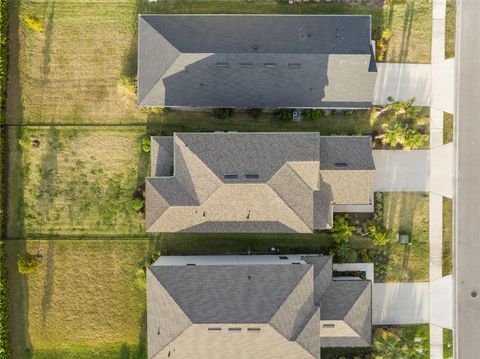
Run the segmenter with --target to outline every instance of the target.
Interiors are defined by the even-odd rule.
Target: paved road
[[[456,179],[454,186],[455,212],[454,279],[454,290],[455,294],[454,313],[455,356],[459,359],[475,359],[479,357],[480,349],[480,273],[479,269],[480,257],[480,124],[479,116],[480,95],[480,46],[479,42],[480,26],[480,0],[459,0],[457,10],[456,76],[458,85],[456,95],[456,127],[455,131],[456,141],[456,159],[455,163]]]
[[[405,151],[397,150],[373,150],[373,156],[376,168],[375,175],[374,190],[385,192],[429,192],[429,150],[423,150]]]
[[[375,325],[391,325],[412,324],[429,323],[429,294],[429,282],[419,282],[417,283],[374,283],[372,293],[372,323]]]

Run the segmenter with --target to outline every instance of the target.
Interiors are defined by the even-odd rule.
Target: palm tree
[[[397,334],[392,331],[388,330],[382,330],[380,335],[376,336],[372,346],[374,350],[374,358],[377,359],[406,359],[404,358],[415,359],[420,358],[420,355],[414,349],[410,347],[406,344],[399,338]]]

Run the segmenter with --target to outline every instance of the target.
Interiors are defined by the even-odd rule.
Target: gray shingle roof
[[[157,353],[178,349],[176,355],[182,358],[193,350],[200,350],[202,357],[211,357],[213,349],[219,358],[229,345],[237,347],[231,359],[245,357],[246,350],[233,334],[225,333],[221,343],[204,334],[209,327],[229,332],[227,328],[236,326],[245,330],[249,327],[256,327],[269,338],[268,326],[273,327],[285,340],[278,343],[286,353],[291,353],[293,358],[304,358],[307,351],[313,358],[320,358],[320,344],[324,347],[337,346],[342,347],[369,346],[371,338],[371,286],[369,281],[331,281],[332,269],[331,257],[317,256],[303,256],[305,263],[297,265],[274,264],[200,265],[195,266],[181,265],[162,265],[149,267],[147,273],[148,332],[149,357],[158,357]],[[336,336],[321,335],[321,320],[335,320],[345,322],[357,335]],[[289,346],[294,342],[299,344],[306,352],[293,354],[294,346]],[[252,341],[246,345],[262,345],[266,342]],[[202,326],[197,329],[192,331],[191,326]],[[248,351],[256,352],[255,348],[249,347]]]
[[[140,105],[159,107],[264,107],[268,108],[291,107],[303,108],[326,107],[363,108],[371,104],[376,78],[376,73],[370,40],[371,20],[369,16],[280,15],[141,15],[139,19],[139,45],[138,64],[139,68],[138,97]]]
[[[374,167],[369,137],[323,137],[316,133],[178,133],[173,138],[154,137],[152,141],[152,177],[146,179],[146,204],[147,230],[153,232],[272,232],[276,233],[299,232],[307,233],[317,229],[331,228],[333,204],[369,204],[372,197]],[[171,169],[173,162],[173,176],[154,177],[159,173],[163,175]],[[336,166],[337,161],[341,161],[342,166]]]
[[[204,266],[159,266],[149,267],[150,270],[178,305],[193,323],[268,323],[279,308],[309,270],[308,266],[293,265],[289,266],[267,265],[237,266]],[[278,285],[279,281],[283,285]]]

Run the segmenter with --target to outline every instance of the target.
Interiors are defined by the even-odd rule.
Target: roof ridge
[[[274,326],[269,323],[266,324],[268,325],[283,338],[288,341],[294,343],[292,344],[297,345],[304,351],[312,358],[317,359],[312,354],[296,341],[294,340],[289,340],[289,339],[284,337]]]
[[[142,97],[140,97],[140,93],[137,89],[138,101],[137,99],[139,105],[162,80],[163,74],[174,64],[176,59],[178,58],[181,53],[176,47],[157,30],[153,26],[145,17],[139,16],[139,22],[141,21],[146,24],[147,24],[149,29],[153,31],[155,35],[167,43],[170,48],[173,49],[176,56],[168,65],[164,71],[158,75],[159,77],[149,89],[145,91]],[[137,40],[139,42],[141,37],[139,36]],[[141,49],[140,43],[138,48]],[[140,86],[137,87],[140,88]],[[161,62],[156,62],[159,63]]]
[[[365,292],[369,287],[368,282],[370,281],[365,280],[365,281],[367,285],[366,285],[361,293],[356,299],[353,303],[352,305],[345,315],[343,320],[353,331],[359,335],[359,337],[363,339],[363,334],[354,328],[352,326],[349,320],[347,320],[348,315],[350,314],[360,299],[365,293]]]
[[[294,214],[300,221],[308,227],[308,228],[313,229],[313,214],[312,217],[312,228],[310,228],[310,225],[303,220],[298,214],[285,200],[281,195],[270,183],[270,182],[284,167],[288,166],[295,176],[300,179],[307,188],[312,191],[312,196],[315,191],[311,189],[311,187],[307,185],[303,179],[289,166],[287,161],[268,181],[264,183],[278,196],[278,197]]]

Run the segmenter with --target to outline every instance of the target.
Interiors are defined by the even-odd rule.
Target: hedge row
[[[7,277],[7,272],[5,260],[5,241],[2,236],[3,232],[3,218],[2,211],[0,211],[0,300],[0,358],[10,358],[10,339],[8,321],[8,300]],[[8,39],[8,17],[7,0],[0,0],[0,123],[3,123],[5,119],[4,115],[7,78],[7,55],[8,49],[7,45]],[[3,203],[3,144],[3,134],[0,134],[0,177],[0,203]]]

